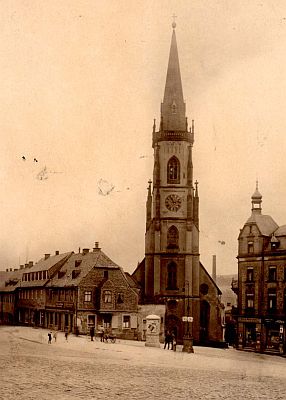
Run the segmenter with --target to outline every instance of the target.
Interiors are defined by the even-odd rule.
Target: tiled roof
[[[77,254],[73,254],[61,268],[59,271],[64,274],[59,279],[59,273],[47,283],[47,287],[72,286],[78,285],[83,278],[96,266],[98,268],[113,268],[120,269],[120,267],[116,264],[107,256],[100,250],[98,250],[93,252],[89,252],[85,254],[79,253]],[[79,273],[77,276],[73,275],[73,271],[78,271]],[[75,266],[77,260],[79,265]],[[96,283],[99,284],[100,282]]]
[[[73,254],[71,253],[73,252],[68,252],[66,253],[60,254],[51,256],[46,259],[43,258],[41,259],[31,267],[26,268],[22,270],[23,273],[28,272],[36,272],[48,270],[56,264],[62,260],[69,255]]]
[[[279,227],[274,233],[274,234],[276,237],[279,236],[286,236],[286,225],[283,225]]]
[[[248,218],[247,223],[256,223],[262,235],[267,236],[268,236],[274,232],[278,227],[278,226],[271,216],[253,213],[249,219]]]
[[[140,287],[136,280],[127,272],[125,272],[125,275],[129,284],[131,287],[136,289],[140,289]]]
[[[223,294],[222,293],[216,282],[214,281],[212,277],[208,272],[201,262],[198,264],[200,264],[200,268],[204,269],[203,270],[212,282],[216,288],[218,292],[219,295]]]
[[[21,270],[11,271],[8,272],[2,271],[5,272],[6,276],[1,274],[5,279],[3,281],[1,278],[0,287],[0,291],[5,292],[10,292],[15,290],[20,284],[23,271],[22,268]],[[7,285],[5,284],[8,283]]]
[[[49,269],[70,256],[73,252],[69,252],[65,253],[52,256],[46,259],[43,258],[39,260],[36,264],[31,267],[23,269],[21,273],[27,273],[43,271],[49,271]],[[45,286],[49,280],[47,277],[47,279],[24,281],[21,282],[21,287],[34,287]]]

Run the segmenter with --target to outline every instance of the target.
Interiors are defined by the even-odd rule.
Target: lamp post
[[[187,280],[185,283],[185,294],[186,292],[186,286],[187,288],[187,313],[188,314],[183,317],[183,321],[186,321],[187,323],[186,333],[183,338],[183,347],[182,351],[185,352],[190,353],[194,353],[193,344],[192,329],[192,325],[190,330],[190,323],[192,324],[193,320],[193,318],[190,314],[190,305],[189,298],[190,300],[189,289],[189,283]],[[186,305],[186,301],[185,303],[185,307]],[[186,294],[185,297],[186,299]]]

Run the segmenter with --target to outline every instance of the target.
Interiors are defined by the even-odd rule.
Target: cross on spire
[[[174,13],[172,17],[173,19],[173,21],[172,26],[174,30],[176,27],[176,19],[177,17]]]

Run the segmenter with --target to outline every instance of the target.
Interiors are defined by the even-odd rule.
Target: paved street
[[[195,354],[182,354],[180,347],[176,353],[169,350],[148,348],[141,342],[118,341],[114,344],[102,343],[98,340],[91,342],[89,337],[70,335],[66,343],[63,333],[58,333],[57,343],[47,344],[47,330],[19,327],[0,327],[1,377],[0,398],[4,400],[19,399],[31,400],[36,399],[64,400],[69,399],[116,399],[120,398],[129,399],[278,399],[286,399],[286,359],[272,356],[241,352],[231,349],[215,349],[195,347]]]

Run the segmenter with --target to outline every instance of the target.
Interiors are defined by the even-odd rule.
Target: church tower
[[[146,208],[145,263],[145,302],[154,301],[170,303],[173,309],[166,312],[180,320],[183,313],[184,304],[177,299],[183,298],[187,289],[191,300],[191,314],[199,313],[198,307],[193,307],[199,295],[199,206],[198,183],[193,181],[193,172],[192,151],[194,140],[194,121],[189,129],[186,114],[186,106],[184,101],[175,30],[177,24],[173,23],[173,28],[169,58],[163,103],[161,105],[161,117],[158,129],[154,119],[152,143],[154,151],[153,185],[149,184]]]
[[[188,127],[180,70],[175,28],[177,24],[173,23],[173,27],[165,88],[161,111],[160,123],[156,126],[155,119],[153,124],[152,143],[154,151],[153,181],[149,180],[146,207],[145,257],[131,275],[140,287],[140,313],[142,321],[142,332],[144,336],[144,322],[149,314],[159,315],[161,319],[160,335],[164,336],[164,331],[173,332],[177,339],[178,343],[182,343],[183,339],[193,337],[195,343],[206,343],[221,342],[222,336],[220,291],[215,282],[201,263],[199,257],[199,207],[198,182],[193,179],[193,171],[192,152],[194,141],[194,122]]]

